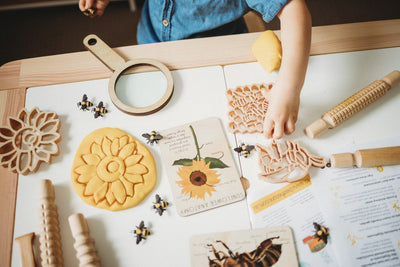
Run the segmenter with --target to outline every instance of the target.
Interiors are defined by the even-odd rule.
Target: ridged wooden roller
[[[361,90],[351,96],[324,114],[321,119],[319,119],[308,126],[305,130],[306,135],[311,138],[314,138],[326,131],[328,129],[334,128],[340,124],[384,95],[390,89],[400,82],[400,71],[393,71],[382,79],[373,82]]]
[[[76,255],[79,261],[79,267],[99,267],[101,266],[100,262],[100,258],[98,257],[97,250],[94,245],[94,239],[90,237],[88,224],[85,218],[82,214],[78,213],[69,216],[69,223],[72,234],[75,240],[74,247],[77,253]]]
[[[62,250],[61,245],[61,240],[58,216],[57,207],[54,201],[55,197],[54,189],[51,181],[46,179],[40,181],[39,191],[40,205],[40,236],[39,240],[40,244],[40,253],[41,263],[42,267],[58,267],[63,266]]]

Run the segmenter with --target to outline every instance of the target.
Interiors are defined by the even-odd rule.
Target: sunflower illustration
[[[210,170],[210,162],[206,163],[204,159],[199,161],[193,160],[192,162],[192,166],[184,166],[180,168],[177,173],[182,180],[175,182],[182,188],[181,193],[185,194],[189,193],[191,198],[205,199],[205,193],[209,194],[210,197],[213,191],[216,191],[213,186],[219,183],[220,179],[217,178],[221,175],[214,170]]]
[[[226,164],[219,159],[211,157],[207,157],[203,158],[200,154],[200,149],[196,135],[195,131],[191,125],[188,125],[192,133],[197,153],[194,159],[185,158],[179,159],[174,161],[172,165],[179,165],[183,166],[178,169],[177,173],[181,180],[177,181],[178,186],[182,188],[181,194],[189,194],[190,198],[194,198],[206,200],[205,199],[206,192],[211,197],[213,192],[217,190],[213,187],[221,181],[218,177],[222,174],[218,174],[216,170],[211,170],[217,168],[229,168]]]
[[[85,138],[81,144],[83,151],[78,150],[73,166],[72,175],[74,186],[81,198],[91,205],[112,210],[118,210],[136,205],[141,200],[147,195],[155,185],[156,177],[154,161],[150,153],[145,147],[132,137],[117,129],[108,128],[104,128],[95,131]]]

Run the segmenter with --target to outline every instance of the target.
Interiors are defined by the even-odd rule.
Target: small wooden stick
[[[51,181],[46,179],[47,180],[41,180],[39,188],[40,204],[40,226],[41,224],[39,243],[40,241],[40,252],[41,263],[42,267],[56,267],[63,266],[60,231],[58,218],[57,207],[54,201],[55,197],[54,189]]]
[[[400,81],[400,72],[396,70],[387,75],[380,80],[375,81],[366,87],[351,96],[324,114],[322,117],[306,127],[305,132],[308,137],[314,138],[328,130],[334,128],[340,124],[384,95],[388,90],[397,85]]]
[[[35,267],[35,263],[33,249],[32,242],[35,235],[33,232],[22,236],[15,238],[15,241],[19,244],[21,255],[22,267]]]
[[[94,239],[90,237],[89,232],[89,228],[87,222],[85,218],[82,214],[79,213],[69,216],[69,222],[71,231],[73,236],[75,240],[74,247],[77,252],[77,257],[79,261],[79,267],[101,267],[100,260],[97,254],[97,250],[94,245]]]
[[[330,157],[331,166],[335,168],[342,168],[355,166],[358,167],[373,167],[380,166],[395,165],[400,164],[400,146],[393,147],[388,147],[372,149],[359,150],[354,153],[347,153],[335,154]]]

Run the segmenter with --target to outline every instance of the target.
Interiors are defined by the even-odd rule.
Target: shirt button
[[[166,28],[169,24],[168,20],[163,20],[162,23]]]

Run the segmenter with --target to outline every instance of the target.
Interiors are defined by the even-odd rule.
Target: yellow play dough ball
[[[263,32],[256,41],[252,44],[252,52],[254,56],[264,69],[268,70],[270,73],[275,70],[279,68],[281,64],[282,54],[282,48],[281,43],[279,39],[273,31],[269,30]]]
[[[102,128],[94,131],[89,134],[83,139],[76,152],[72,166],[71,175],[72,183],[75,190],[82,200],[88,204],[95,207],[115,211],[125,209],[135,206],[139,203],[151,192],[155,185],[157,175],[155,162],[151,153],[143,144],[127,133],[117,128]]]

